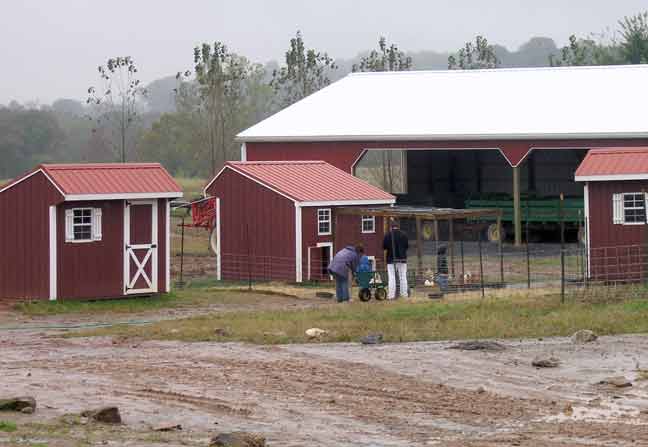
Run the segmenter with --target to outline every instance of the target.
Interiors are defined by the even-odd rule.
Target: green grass
[[[521,295],[503,299],[488,298],[482,301],[446,303],[442,302],[399,303],[358,303],[305,310],[240,312],[207,315],[180,320],[161,322],[143,328],[121,326],[78,333],[82,336],[111,335],[140,337],[148,339],[192,341],[240,341],[262,344],[306,342],[305,329],[318,327],[330,333],[320,341],[329,342],[355,341],[369,333],[380,332],[390,342],[455,339],[566,336],[580,329],[591,329],[599,334],[638,333],[648,331],[648,303],[635,301],[589,304],[574,300],[562,305],[557,295],[531,299]]]
[[[117,314],[132,314],[146,312],[152,312],[164,309],[177,308],[189,308],[204,307],[215,304],[226,306],[231,305],[244,305],[257,303],[260,295],[271,295],[295,298],[291,295],[267,290],[254,290],[250,292],[242,288],[204,288],[192,287],[190,282],[188,288],[159,296],[94,301],[62,300],[53,302],[47,301],[40,301],[16,304],[15,309],[27,315],[34,316],[60,315],[67,314],[90,315]]]
[[[14,432],[17,430],[17,426],[14,422],[8,421],[0,420],[0,432],[5,432],[9,433]]]

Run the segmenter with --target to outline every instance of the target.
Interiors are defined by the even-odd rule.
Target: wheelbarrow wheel
[[[385,289],[383,288],[377,288],[375,291],[375,298],[380,301],[384,300],[387,298],[387,294]]]
[[[362,288],[359,292],[359,298],[361,301],[366,302],[370,300],[371,298],[371,293],[370,289],[366,288]]]

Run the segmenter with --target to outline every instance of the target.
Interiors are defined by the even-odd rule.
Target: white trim
[[[366,215],[362,215],[364,216],[361,216],[361,233],[364,234],[375,234],[376,232],[376,221],[375,216]],[[365,231],[364,228],[364,224],[365,218],[367,218],[373,222],[373,230],[371,231]]]
[[[216,200],[216,220],[217,242],[216,258],[217,266],[217,279],[219,282],[222,278],[222,266],[221,243],[221,199],[217,197]]]
[[[125,295],[143,293],[157,293],[159,289],[158,284],[158,264],[159,260],[158,245],[158,200],[147,200],[145,201],[135,201],[129,204],[125,202],[124,221],[124,291]],[[130,245],[130,206],[136,206],[138,205],[151,205],[151,223],[152,227],[151,234],[151,244],[146,244]],[[150,282],[150,288],[146,289],[132,289],[140,275],[143,276],[147,283]],[[133,251],[139,249],[148,249],[150,249],[143,259],[140,263]],[[130,276],[130,261],[132,257],[138,268],[136,275],[132,279]],[[149,278],[144,271],[146,264],[150,259],[151,265],[151,278]]]
[[[4,188],[0,190],[0,194],[1,193],[17,185],[27,179],[40,172],[45,176],[48,181],[52,184],[63,197],[65,197],[65,195],[59,187],[44,170],[41,168],[29,174],[10,184]]]
[[[333,223],[332,208],[321,208],[316,210],[316,214],[317,234],[319,236],[327,236],[332,235],[333,229]],[[320,211],[328,211],[328,224],[329,230],[326,232],[320,232],[320,222],[324,223],[327,221],[320,221]]]
[[[183,196],[183,192],[167,192],[161,193],[126,193],[104,194],[86,194],[68,195],[64,196],[66,201],[82,201],[105,200],[139,200],[148,199],[171,198],[179,198]]]
[[[49,209],[49,300],[54,302],[57,298],[57,224],[57,206],[50,206]]]
[[[272,191],[282,196],[287,199],[296,204],[299,202],[291,197],[270,186],[251,176],[241,171],[230,165],[226,165],[219,172],[205,187],[203,190],[203,196],[208,197],[207,189],[215,182],[226,169],[230,169],[235,172]]]
[[[392,199],[387,199],[365,200],[332,201],[319,201],[303,202],[299,202],[300,205],[304,207],[320,207],[343,206],[370,205],[391,205],[396,203],[396,198]]]
[[[297,203],[295,203],[295,246],[296,278],[296,282],[301,283],[303,279],[302,264],[303,258],[302,235],[302,210],[301,206]]]
[[[247,161],[247,149],[246,144],[244,141],[241,145],[240,154],[241,152],[241,161]]]
[[[586,275],[588,279],[591,274],[591,259],[590,236],[590,216],[589,193],[589,188],[587,182],[584,186],[584,211],[586,218],[585,234],[585,238],[587,257],[587,267]]]
[[[321,242],[316,244],[317,249],[318,248],[326,248],[326,247],[330,248],[330,251],[329,256],[330,254],[329,262],[332,261],[334,254],[334,247],[333,242]],[[329,279],[331,280],[333,279],[332,275],[329,275]],[[309,264],[309,268],[310,270],[310,266]]]
[[[623,139],[648,138],[648,132],[626,132],[556,133],[544,133],[478,134],[438,134],[432,135],[420,134],[416,135],[408,134],[400,134],[378,135],[373,134],[359,135],[307,135],[293,136],[285,135],[263,136],[251,136],[239,135],[234,140],[238,142],[270,143],[293,142],[352,142],[375,141],[440,141],[457,140],[461,141],[520,140],[527,140],[531,139],[542,140],[587,139]]]
[[[165,292],[168,293],[171,291],[171,261],[170,257],[171,251],[171,211],[170,200],[167,200],[165,204],[165,222],[166,220],[165,229],[166,232],[165,237]]]
[[[95,232],[95,209],[90,207],[80,207],[76,208],[71,208],[66,210],[66,243],[88,243],[97,242],[94,236]],[[79,226],[90,226],[90,239],[75,239],[74,229]],[[74,223],[75,214],[76,210],[81,212],[81,218],[83,218],[83,211],[90,211],[90,223],[79,223],[81,224]],[[70,225],[69,234],[68,233],[67,225]]]
[[[648,173],[644,174],[626,174],[604,175],[578,176],[575,176],[575,181],[589,182],[594,181],[616,181],[639,180],[648,180]]]

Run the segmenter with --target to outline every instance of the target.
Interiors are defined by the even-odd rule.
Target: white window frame
[[[65,220],[66,231],[65,236],[65,243],[89,243],[101,241],[102,237],[102,208],[82,207],[67,209],[66,211]],[[84,227],[89,225],[90,229],[90,238],[86,239],[75,239],[74,234],[74,229],[77,227]],[[80,212],[83,214],[84,211],[90,211],[90,223],[74,223],[75,212]]]
[[[646,206],[646,197],[645,193],[639,192],[630,192],[621,194],[622,206],[622,216],[624,225],[642,225],[646,224],[645,218],[648,217],[648,210]],[[626,210],[639,210],[643,208],[645,219],[644,217],[644,221],[630,222],[626,220]],[[626,196],[635,196],[635,202],[636,200],[636,196],[643,196],[642,207],[626,207]]]
[[[361,216],[361,233],[366,234],[372,234],[376,232],[376,227],[375,216]],[[371,222],[371,230],[365,230],[365,222]]]
[[[317,232],[318,236],[323,236],[332,235],[332,212],[331,208],[318,208],[317,211]],[[321,231],[320,225],[325,223],[329,224],[328,225],[328,231]],[[320,214],[322,212],[328,213],[328,218],[323,220]]]

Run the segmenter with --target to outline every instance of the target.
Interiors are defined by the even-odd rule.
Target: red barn
[[[289,162],[229,162],[205,188],[204,194],[217,199],[217,279],[237,280],[246,278],[292,281],[314,280],[328,277],[326,268],[331,257],[340,247],[363,242],[368,256],[378,257],[382,254],[383,219],[366,216],[344,215],[338,212],[339,207],[394,204],[395,197],[323,161],[293,161]]]
[[[648,101],[648,89],[642,88],[648,75],[648,65],[576,67],[353,73],[238,134],[243,161],[279,160],[323,160],[398,195],[398,204],[456,208],[473,207],[474,200],[510,200],[511,215],[503,224],[518,245],[522,240],[521,196],[526,195],[554,200],[562,194],[580,201],[583,197],[582,185],[574,182],[573,173],[591,147],[648,146],[648,121],[642,108]],[[365,175],[381,161],[387,159],[395,181],[380,182],[381,176]]]
[[[169,290],[170,272],[170,199],[182,196],[181,188],[160,164],[44,164],[0,188],[0,298],[23,299],[85,299],[156,293]]]
[[[630,148],[621,148],[596,149],[590,150],[576,172],[575,181],[584,182],[587,243],[590,276],[594,279],[608,282],[627,281],[636,281],[645,277],[645,245],[648,241],[646,208],[648,197],[648,147]]]

